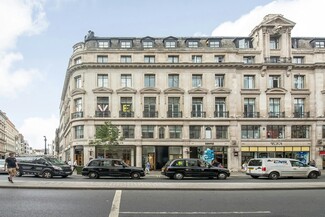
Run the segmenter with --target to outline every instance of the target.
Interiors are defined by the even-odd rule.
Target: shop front
[[[178,158],[182,158],[183,156],[182,151],[182,147],[180,146],[143,146],[142,149],[142,167],[144,168],[147,161],[149,161],[151,169],[152,170],[159,170],[165,165],[167,161]]]
[[[205,159],[204,154],[205,156],[205,153],[208,149],[213,150],[214,155],[213,158],[214,159],[221,163],[223,167],[228,168],[228,146],[201,146],[199,147],[190,147],[190,158],[194,158]]]
[[[127,164],[133,166],[135,165],[135,147],[133,146],[105,146],[99,145],[95,147],[95,157],[98,158],[112,158],[121,159]]]

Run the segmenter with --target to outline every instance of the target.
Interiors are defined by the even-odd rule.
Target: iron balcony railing
[[[191,117],[200,117],[205,118],[206,116],[206,112],[192,111],[191,113]]]
[[[214,117],[223,118],[228,118],[229,116],[229,111],[215,111],[214,113]]]
[[[310,112],[294,112],[293,114],[294,118],[309,118],[310,116]]]
[[[260,113],[258,112],[245,112],[243,114],[245,119],[246,118],[259,118],[260,117]]]
[[[285,116],[285,112],[269,112],[268,115],[269,118],[284,118]]]
[[[176,112],[168,111],[167,113],[167,117],[170,118],[181,118],[182,116],[182,112]]]
[[[71,114],[71,119],[79,118],[83,118],[83,112],[81,111],[79,112],[75,112]]]
[[[158,116],[158,112],[156,111],[154,112],[143,112],[143,117],[152,117],[157,118]]]
[[[95,111],[95,117],[111,117],[111,112],[109,111]]]
[[[275,58],[277,57],[271,58],[272,57],[268,57],[264,58],[265,63],[290,63],[292,62],[292,58],[290,57],[281,57]]]
[[[119,111],[119,117],[134,117],[134,112],[127,112]]]

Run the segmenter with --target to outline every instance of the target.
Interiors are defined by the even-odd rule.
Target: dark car
[[[216,167],[213,166],[207,162],[203,160],[199,159],[195,159],[189,158],[191,159],[175,159],[167,162],[163,168],[162,169],[161,174],[162,174],[172,179],[182,180],[185,177],[205,177],[212,178],[216,177],[219,179],[225,179],[230,176],[230,173],[228,169]]]
[[[73,173],[72,172],[71,167],[60,160],[52,156],[47,156],[43,155],[45,156],[22,156],[16,157],[17,162],[19,167],[19,169],[17,169],[17,176],[21,176],[24,175],[29,174],[37,176],[40,176],[44,178],[51,178],[54,176],[60,176],[64,178],[65,178]]]
[[[94,159],[89,162],[82,170],[82,175],[93,179],[103,177],[101,176],[122,177],[130,177],[133,179],[138,179],[145,176],[145,172],[144,172],[143,168],[130,166],[125,163],[120,159],[111,159],[97,158],[99,159]]]

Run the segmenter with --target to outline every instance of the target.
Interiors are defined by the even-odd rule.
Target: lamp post
[[[46,136],[44,136],[45,145],[45,149],[44,153],[46,156],[47,152],[46,145],[46,140],[47,142]]]

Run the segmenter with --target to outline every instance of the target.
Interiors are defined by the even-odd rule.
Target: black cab
[[[21,176],[27,174],[35,175],[36,176],[40,176],[44,178],[51,178],[54,176],[60,176],[64,178],[65,178],[73,173],[72,172],[71,167],[60,160],[52,156],[47,156],[43,155],[45,156],[22,156],[16,157],[17,162],[19,167],[19,169],[17,169],[17,176]]]
[[[145,176],[145,172],[144,172],[143,168],[130,166],[125,163],[120,159],[116,159],[98,158],[99,159],[94,159],[89,162],[82,170],[82,174],[83,176],[87,176],[92,179],[98,178],[102,176],[123,177],[130,177],[134,179],[138,179]]]
[[[216,167],[213,166],[209,163],[200,159],[191,158],[187,159],[176,159],[168,161],[164,167],[162,169],[161,174],[173,179],[181,180],[185,177],[207,177],[212,179],[212,178],[216,177],[219,179],[225,179],[230,176],[230,173],[228,169]]]

